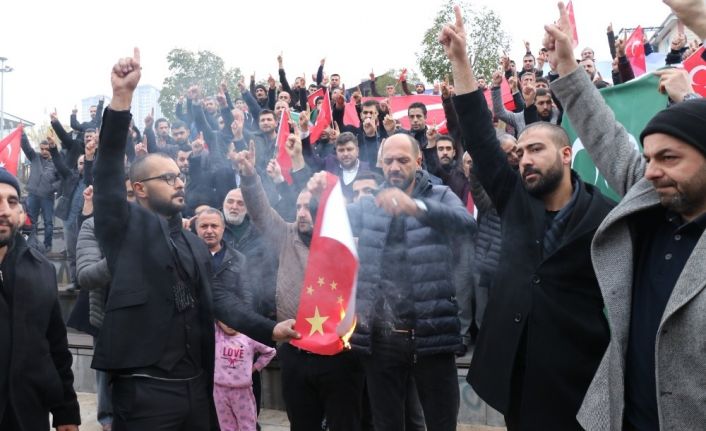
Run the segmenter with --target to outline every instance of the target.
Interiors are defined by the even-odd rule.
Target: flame
[[[340,325],[344,323],[344,319],[346,315],[345,310],[341,307],[340,316],[341,321],[337,329],[337,333],[341,334],[341,332],[346,331],[340,336],[342,343],[343,341],[343,346],[344,350],[349,350],[350,346],[349,341],[356,327],[357,319],[355,315],[350,326],[347,330]]]

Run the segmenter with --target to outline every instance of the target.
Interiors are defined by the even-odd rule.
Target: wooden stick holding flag
[[[358,264],[358,256],[349,221],[345,202],[338,177],[326,172],[326,186],[320,198],[300,299],[295,328],[302,335],[301,339],[289,342],[294,346],[320,355],[335,355],[347,347],[347,342],[355,326],[355,304]]]

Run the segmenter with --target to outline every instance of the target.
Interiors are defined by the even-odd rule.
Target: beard
[[[0,233],[0,247],[8,246],[12,243],[17,232],[19,229],[7,220],[1,220],[0,223],[1,226],[9,227],[9,233]]]
[[[229,224],[238,225],[238,226],[242,224],[247,214],[246,213],[242,213],[237,215],[233,215],[229,213],[225,213],[224,215],[227,223]]]
[[[184,190],[180,190],[171,196],[166,200],[156,197],[148,197],[148,204],[153,211],[167,217],[171,217],[180,213],[185,207],[185,201],[181,203],[175,203],[173,202],[175,198],[185,198]]]
[[[543,173],[539,170],[530,166],[525,169],[522,175],[523,185],[528,192],[535,197],[541,197],[556,190],[563,179],[564,175],[563,167],[559,156],[554,164]],[[526,182],[526,177],[530,174],[538,174],[538,179],[531,183]]]
[[[386,180],[389,184],[404,191],[407,190],[414,181],[416,172],[413,172],[411,176],[406,177],[400,172],[395,172],[389,174]],[[395,180],[395,182],[392,181]]]
[[[671,187],[675,190],[662,192],[658,190],[661,205],[666,208],[682,215],[693,215],[699,212],[704,206],[705,200],[703,190],[706,190],[706,166],[700,173],[690,178],[689,181],[679,184],[670,178],[666,178],[653,182],[654,188],[665,187]]]

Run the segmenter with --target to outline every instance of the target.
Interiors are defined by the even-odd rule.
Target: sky
[[[222,57],[228,67],[240,67],[245,77],[254,72],[259,80],[277,72],[277,54],[283,53],[284,66],[290,80],[306,71],[309,83],[321,58],[326,57],[326,73],[339,73],[347,87],[355,86],[373,70],[382,73],[392,68],[407,68],[418,71],[415,53],[421,51],[421,38],[445,0],[426,0],[417,2],[372,0],[342,1],[309,0],[296,2],[280,0],[260,1],[175,0],[67,1],[26,0],[5,2],[0,29],[0,54],[15,71],[4,75],[4,107],[6,112],[39,124],[48,122],[50,112],[56,108],[62,122],[67,123],[72,108],[80,105],[80,99],[98,94],[110,94],[110,71],[117,58],[131,55],[134,45],[141,49],[143,71],[141,83],[160,87],[168,72],[166,56],[170,49],[209,50]],[[605,35],[606,26],[612,21],[615,31],[627,27],[660,25],[670,12],[660,0],[573,0],[580,43],[577,54],[584,45],[594,48],[598,61],[610,58]],[[472,0],[474,7],[489,6],[499,14],[512,40],[511,57],[519,62],[524,51],[523,40],[528,40],[535,52],[540,47],[544,25],[558,19],[556,0]]]

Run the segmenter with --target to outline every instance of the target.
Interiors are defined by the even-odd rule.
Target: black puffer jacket
[[[459,199],[448,187],[432,185],[426,172],[418,171],[416,177],[416,187],[411,197],[422,200],[428,209],[420,218],[404,216],[407,259],[410,265],[411,296],[414,306],[414,310],[398,310],[400,314],[413,315],[417,354],[426,355],[447,352],[460,352],[462,348],[458,310],[452,278],[453,272],[452,239],[460,234],[475,231],[475,223]],[[383,261],[382,257],[392,219],[384,210],[376,206],[373,198],[367,197],[347,207],[354,236],[358,237],[358,250],[360,262],[357,297],[358,321],[351,342],[354,349],[371,353],[371,334],[375,318],[374,313],[376,302],[380,297],[381,266],[395,263]]]

